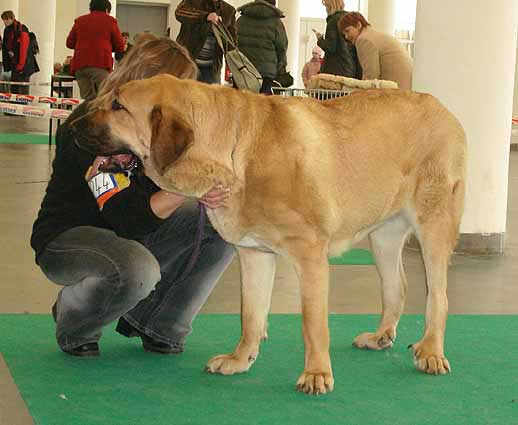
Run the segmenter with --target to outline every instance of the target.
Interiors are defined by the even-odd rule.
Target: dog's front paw
[[[363,333],[359,335],[354,339],[353,344],[356,347],[361,349],[382,350],[387,349],[392,347],[394,343],[396,338],[396,334],[395,330],[386,330],[385,332],[367,333]]]
[[[313,395],[325,394],[333,391],[334,387],[334,381],[333,377],[331,373],[323,373],[304,372],[299,378],[296,385],[298,391]]]
[[[417,369],[428,374],[437,375],[443,375],[451,372],[451,367],[448,360],[441,351],[435,350],[423,341],[409,346],[409,348],[413,350],[414,358],[414,364]]]
[[[251,357],[244,360],[238,358],[232,354],[227,354],[225,355],[219,355],[214,357],[209,360],[206,366],[205,370],[209,373],[219,374],[226,375],[230,375],[247,372],[256,359]]]

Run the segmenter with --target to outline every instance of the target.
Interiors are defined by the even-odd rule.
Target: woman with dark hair
[[[74,50],[71,71],[76,77],[80,90],[80,94],[83,99],[90,100],[95,97],[102,82],[113,69],[113,63],[112,52],[123,53],[125,46],[116,19],[108,14],[108,9],[112,9],[109,0],[90,0],[90,13],[76,19],[66,41],[66,46]]]
[[[77,147],[70,123],[97,106],[88,102],[79,106],[59,129],[56,138],[56,154],[52,167],[52,174],[32,232],[31,245],[36,255],[36,262],[50,281],[63,286],[52,309],[58,345],[66,354],[82,357],[94,357],[100,354],[98,342],[105,326],[118,319],[117,331],[127,337],[140,337],[145,351],[166,354],[181,353],[194,318],[201,308],[224,270],[233,258],[234,249],[223,241],[209,224],[202,225],[196,200],[209,208],[221,207],[228,196],[227,188],[217,187],[200,199],[189,201],[183,196],[161,190],[138,170],[137,161],[130,155],[117,155],[110,157],[97,157]],[[148,78],[165,73],[181,78],[195,78],[197,70],[187,51],[169,38],[155,38],[134,46],[123,59],[118,67],[104,82],[99,97],[110,96],[122,85],[132,80]],[[198,260],[193,264],[192,253],[195,246],[199,248]],[[201,239],[195,244],[195,234]]]
[[[324,60],[319,73],[329,74],[353,78],[361,78],[361,71],[354,46],[341,36],[338,29],[338,22],[345,13],[343,0],[321,0],[326,9],[327,15],[327,22],[325,36],[314,30],[317,40],[317,44],[325,53]]]
[[[350,12],[341,17],[339,24],[340,33],[356,47],[359,60],[363,70],[363,80],[369,80],[376,79],[392,81],[396,82],[401,89],[411,89],[412,85],[413,60],[398,40],[394,37],[384,33],[374,30],[362,14],[357,12]]]

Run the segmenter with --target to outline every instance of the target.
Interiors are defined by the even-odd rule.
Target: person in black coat
[[[14,13],[11,11],[4,11],[1,16],[5,26],[2,42],[2,55],[4,71],[11,72],[11,82],[29,82],[31,75],[40,70],[35,57],[34,44],[34,37],[31,37],[27,26],[16,20]],[[12,93],[29,94],[29,86],[12,85]]]
[[[324,60],[320,70],[320,73],[342,76],[352,78],[361,79],[362,75],[361,68],[354,45],[346,40],[339,31],[338,24],[341,17],[346,14],[343,0],[323,0],[328,15],[325,36],[315,31],[317,39],[317,44],[325,53]]]

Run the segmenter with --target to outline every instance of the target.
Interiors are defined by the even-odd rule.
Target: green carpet
[[[353,249],[343,254],[339,257],[334,257],[329,259],[329,264],[334,265],[371,265],[375,264],[374,259],[370,251],[363,249]]]
[[[48,144],[48,135],[40,134],[13,133],[0,133],[0,144]],[[54,143],[54,136],[53,141]]]
[[[453,369],[452,375],[437,377],[424,375],[414,369],[407,345],[418,340],[422,334],[423,317],[414,315],[402,317],[398,342],[393,349],[385,352],[368,352],[355,349],[350,344],[355,335],[376,326],[378,317],[363,315],[334,315],[330,317],[333,365],[336,384],[333,394],[316,397],[306,396],[293,390],[303,364],[303,348],[300,328],[301,318],[297,315],[273,315],[270,319],[270,340],[266,342],[256,363],[248,374],[229,377],[209,375],[201,372],[206,361],[212,355],[231,351],[238,338],[240,326],[238,315],[201,315],[195,322],[193,334],[189,337],[187,350],[182,356],[170,357],[145,353],[136,339],[128,340],[108,329],[101,340],[102,355],[99,359],[83,360],[64,355],[55,347],[53,319],[45,315],[0,315],[0,350],[3,354],[37,425],[169,425],[192,424],[264,425],[375,424],[418,425],[452,424],[481,425],[518,424],[518,346],[515,335],[518,324],[518,316],[451,316],[448,323],[447,353]]]

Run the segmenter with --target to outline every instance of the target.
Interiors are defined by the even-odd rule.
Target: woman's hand
[[[216,22],[221,21],[221,17],[219,16],[214,12],[211,12],[207,17],[207,21],[214,23],[218,23]]]
[[[230,196],[230,188],[225,188],[221,185],[217,185],[198,200],[202,204],[211,209],[214,209],[226,206],[226,201]]]

